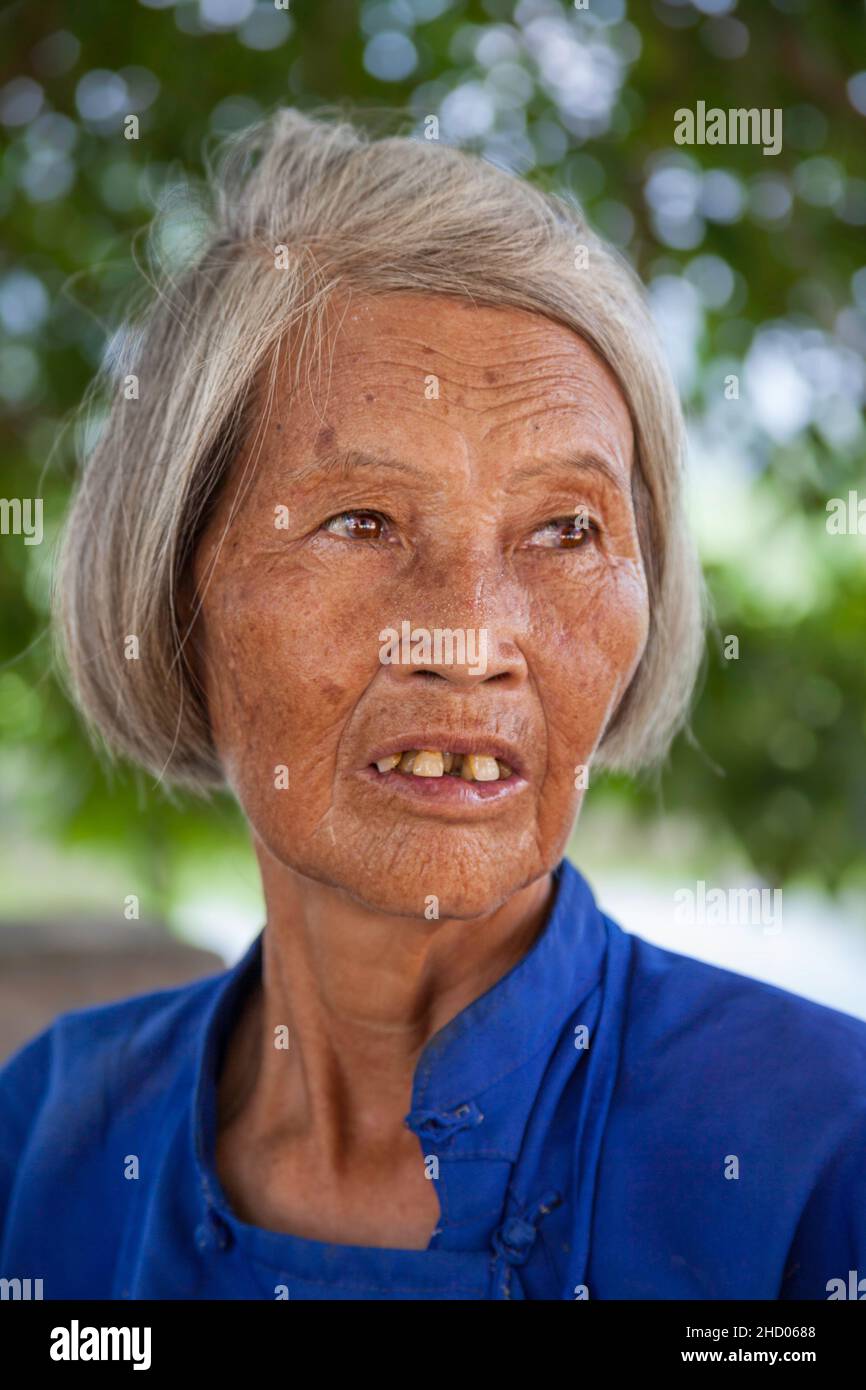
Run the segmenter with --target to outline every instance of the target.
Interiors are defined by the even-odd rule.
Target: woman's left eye
[[[385,517],[378,513],[366,511],[347,511],[331,518],[323,524],[322,529],[332,534],[353,540],[378,540],[383,538],[387,524]]]
[[[599,534],[600,527],[584,513],[551,520],[537,529],[530,540],[528,545],[546,548],[569,549],[582,548],[592,544]]]

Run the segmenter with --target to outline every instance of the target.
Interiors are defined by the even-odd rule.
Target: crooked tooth
[[[510,777],[513,770],[508,764],[487,754],[462,754],[433,749],[420,750],[412,749],[404,752],[392,754],[378,760],[375,764],[379,772],[383,774],[395,769],[405,774],[427,777],[440,777],[446,774],[459,776],[468,781],[493,781]]]
[[[464,757],[461,774],[464,780],[490,781],[499,780],[499,769],[495,758],[489,755],[477,754],[469,754]]]
[[[442,752],[435,750],[422,750],[417,753],[412,769],[413,775],[417,777],[442,777],[444,772],[444,760]]]
[[[401,754],[397,753],[388,756],[382,759],[378,760],[376,764],[377,768],[380,773],[385,773],[395,768],[400,762],[401,758]]]

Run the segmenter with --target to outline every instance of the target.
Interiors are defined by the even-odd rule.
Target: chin
[[[500,879],[496,884],[462,885],[458,884],[450,885],[437,894],[429,891],[429,884],[410,884],[393,892],[360,892],[347,888],[353,897],[372,912],[411,918],[430,922],[460,920],[468,922],[485,918],[498,908],[521,884],[505,883]]]
[[[433,922],[446,919],[469,920],[482,918],[494,911],[515,892],[542,875],[549,866],[538,863],[534,853],[531,863],[516,846],[512,857],[505,848],[452,839],[451,844],[421,847],[416,843],[392,845],[389,853],[382,845],[373,844],[356,856],[338,852],[329,844],[327,853],[306,855],[269,848],[271,855],[292,871],[341,892],[369,911]]]

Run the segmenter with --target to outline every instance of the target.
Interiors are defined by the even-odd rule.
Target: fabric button
[[[507,1218],[493,1235],[492,1246],[497,1255],[511,1265],[521,1265],[526,1261],[537,1237],[539,1222],[552,1210],[561,1204],[562,1196],[558,1191],[548,1190],[537,1204],[520,1215],[514,1215]]]
[[[526,1259],[535,1240],[537,1232],[532,1224],[520,1218],[509,1218],[493,1236],[493,1247],[511,1263],[522,1264]]]
[[[204,1221],[196,1228],[195,1235],[196,1244],[199,1249],[224,1251],[229,1248],[232,1238],[231,1233],[227,1226],[216,1214],[211,1212],[206,1217]]]
[[[484,1115],[474,1101],[461,1104],[451,1111],[443,1111],[432,1109],[420,1109],[409,1113],[404,1119],[404,1123],[424,1140],[434,1143],[445,1143],[463,1129],[478,1125],[484,1121]]]

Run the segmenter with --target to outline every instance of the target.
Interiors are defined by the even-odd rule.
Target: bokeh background
[[[344,108],[359,117],[421,134],[426,115],[439,116],[440,137],[581,201],[591,223],[624,250],[643,276],[687,408],[691,440],[691,509],[717,614],[691,733],[680,738],[664,771],[639,783],[610,777],[593,785],[570,851],[606,906],[631,930],[866,1016],[866,535],[828,533],[828,500],[866,495],[863,409],[866,371],[866,9],[852,0],[590,0],[586,10],[560,0],[295,0],[125,0],[24,0],[0,15],[0,211],[5,229],[0,264],[0,404],[4,416],[2,496],[44,498],[45,542],[0,536],[0,953],[12,1032],[34,1032],[37,1014],[159,982],[190,972],[234,958],[263,920],[255,871],[238,812],[227,799],[169,801],[147,776],[109,766],[91,748],[53,673],[48,607],[53,549],[74,473],[75,409],[142,283],[142,231],[157,207],[170,206],[158,250],[165,261],[189,251],[190,207],[177,193],[218,139],[282,104]],[[697,105],[783,109],[783,150],[773,157],[757,146],[676,146],[673,112]],[[701,879],[709,886],[783,888],[784,927],[678,925],[673,894]],[[124,138],[127,115],[139,116],[139,139]],[[726,637],[738,637],[739,658],[725,658]],[[49,955],[59,983],[46,994]]]

